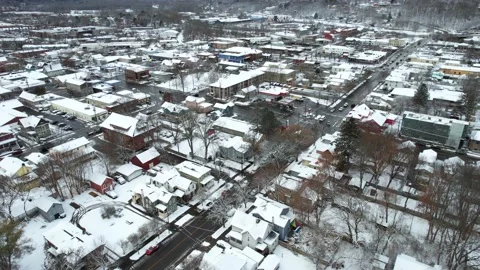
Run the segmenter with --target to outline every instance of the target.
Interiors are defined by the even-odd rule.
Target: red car
[[[146,255],[150,255],[152,254],[159,249],[159,245],[157,244],[158,245],[150,246],[146,251]]]

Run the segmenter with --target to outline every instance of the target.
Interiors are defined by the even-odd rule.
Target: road
[[[192,222],[182,228],[178,231],[164,243],[162,245],[158,251],[152,255],[145,258],[140,264],[135,266],[135,269],[154,270],[160,270],[165,269],[171,265],[174,264],[180,259],[187,255],[192,250],[196,248],[219,228],[220,228],[220,225],[214,224],[211,220],[207,219],[208,212],[202,212],[201,214],[194,218]]]

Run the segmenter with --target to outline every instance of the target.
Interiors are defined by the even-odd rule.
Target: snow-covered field
[[[208,78],[210,73],[201,73],[197,74],[190,74],[185,76],[183,80],[183,86],[180,77],[154,86],[177,91],[189,93],[194,93],[208,86],[209,82]]]

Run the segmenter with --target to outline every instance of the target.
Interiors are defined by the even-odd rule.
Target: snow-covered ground
[[[180,227],[187,223],[189,221],[195,217],[191,216],[193,215],[187,214],[185,215],[177,221],[176,220],[175,225]]]
[[[193,74],[186,75],[183,79],[183,86],[180,77],[160,84],[156,84],[155,86],[167,89],[179,91],[189,93],[195,93],[209,85],[209,72],[205,73]]]
[[[140,227],[148,223],[152,219],[143,215],[128,208],[119,207],[121,208],[120,217],[113,217],[106,219],[101,218],[102,208],[94,209],[88,212],[80,219],[79,224],[95,237],[99,239],[104,238],[107,246],[116,253],[123,256],[132,250],[127,250],[123,251],[119,244],[120,240],[125,240],[130,234],[137,232]]]
[[[279,270],[290,270],[294,269],[309,270],[315,270],[316,268],[313,262],[308,258],[304,256],[297,254],[295,254],[291,251],[279,245],[275,250],[274,253],[276,255],[280,258],[280,265]]]

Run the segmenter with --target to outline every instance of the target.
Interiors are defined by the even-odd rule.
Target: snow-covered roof
[[[71,151],[77,149],[81,147],[87,146],[89,144],[89,140],[84,137],[80,137],[80,138],[75,139],[62,144],[54,147],[49,150],[49,153],[60,152],[62,153],[65,152]]]
[[[432,164],[437,160],[437,152],[431,149],[427,149],[423,151],[419,154],[419,161],[421,161]]]
[[[264,197],[257,197],[254,203],[255,208],[251,212],[252,215],[257,214],[265,220],[281,227],[289,226],[288,225],[293,216],[288,206],[283,204]]]
[[[139,170],[142,170],[142,168],[130,163],[126,164],[125,164],[117,168],[117,172],[123,175],[128,176]]]
[[[20,119],[19,121],[21,125],[25,128],[30,128],[28,127],[35,128],[40,122],[41,120],[42,119],[32,115],[25,118]]]
[[[16,110],[15,109],[1,108],[0,109],[0,126],[6,125],[9,122],[15,119],[16,118],[22,118],[27,117],[27,114],[24,113]]]
[[[232,231],[239,232],[243,234],[248,232],[252,238],[256,240],[256,241],[260,240],[264,240],[268,235],[272,229],[270,225],[266,222],[262,220],[258,219],[251,215],[239,210],[236,210],[231,222],[232,227]]]
[[[372,111],[367,105],[363,104],[362,104],[354,107],[347,115],[347,117],[350,117],[356,119],[362,119],[367,117],[370,116],[370,115]]]
[[[50,64],[46,65],[43,67],[45,72],[47,72],[63,70],[63,68],[61,64],[57,63],[53,64]]]
[[[111,178],[106,175],[99,173],[96,172],[89,176],[91,177],[89,178],[91,182],[95,183],[95,184],[100,186],[103,185],[103,184],[107,178]]]
[[[225,141],[221,141],[221,146],[225,148],[232,148],[241,153],[246,153],[250,148],[250,143],[244,141],[242,137],[236,136],[234,136]]]
[[[82,114],[87,115],[92,117],[102,115],[107,113],[108,112],[104,109],[85,103],[78,101],[74,99],[66,98],[61,98],[53,100],[50,101],[51,103],[56,105],[59,107],[68,108],[71,110],[78,112]]]
[[[181,173],[191,176],[196,179],[199,179],[205,175],[210,173],[211,169],[207,167],[200,165],[194,163],[190,161],[185,161],[175,166],[176,169]]]
[[[249,71],[243,71],[238,74],[231,75],[226,78],[222,78],[217,81],[217,82],[210,84],[210,87],[225,88],[227,88],[243,82],[254,78],[260,76],[264,74],[265,73],[259,70],[251,70]]]
[[[471,136],[471,140],[476,141],[480,141],[480,130],[474,130],[473,132],[472,130]]]
[[[236,131],[243,134],[247,134],[251,131],[254,130],[254,126],[248,122],[228,117],[220,117],[213,123],[213,127],[220,127]]]
[[[258,266],[257,270],[273,270],[278,269],[278,268],[280,264],[280,259],[277,255],[273,254],[268,254],[270,255],[266,256],[262,263]]]
[[[414,258],[410,256],[403,254],[401,254],[397,256],[393,270],[431,270],[438,269],[440,268],[435,268],[423,263],[419,262]]]
[[[136,156],[141,163],[145,163],[155,158],[160,156],[159,152],[153,147],[152,147],[137,155]]]
[[[112,113],[100,124],[100,128],[101,127],[121,133],[130,137],[135,137],[133,136],[139,135],[143,133],[137,127],[138,122],[139,124],[139,120],[133,117],[120,114],[116,113]]]
[[[407,141],[401,143],[398,147],[398,149],[404,149],[406,148],[411,149],[415,149],[416,147],[415,143],[411,141],[407,140]]]
[[[48,212],[48,211],[54,203],[55,204],[61,204],[59,201],[51,197],[42,197],[36,200],[35,199],[35,204],[38,208],[44,212]]]
[[[7,156],[3,158],[0,162],[0,173],[4,174],[5,176],[12,177],[19,171],[22,166],[25,166],[25,162],[19,159],[19,158]]]
[[[88,77],[88,73],[86,72],[79,72],[75,73],[69,74],[57,76],[54,78],[63,84],[68,80],[73,79],[87,79]]]
[[[79,259],[76,253],[70,251],[82,249],[84,256],[90,253],[94,250],[101,245],[92,235],[84,234],[82,230],[75,225],[69,222],[59,222],[56,226],[43,234],[44,238],[56,248],[54,251],[55,255],[60,254],[65,254],[67,261],[71,263],[75,263]]]
[[[37,152],[34,152],[25,157],[26,160],[31,162],[32,163],[36,165],[46,162],[48,159],[49,158],[45,155],[41,153]]]

